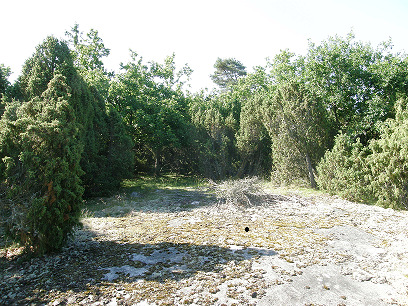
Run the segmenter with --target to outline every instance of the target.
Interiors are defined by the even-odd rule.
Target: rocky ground
[[[83,221],[84,227],[76,232],[75,237],[61,253],[22,261],[16,248],[0,249],[0,304],[100,305],[276,305],[408,305],[408,212],[357,204],[324,195],[300,196],[295,194],[279,195],[272,193],[266,193],[261,204],[247,207],[217,202],[211,192],[198,188],[159,189],[149,194],[134,193],[100,200],[90,208]]]

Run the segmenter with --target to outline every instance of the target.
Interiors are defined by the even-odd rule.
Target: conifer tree
[[[109,193],[120,184],[121,179],[130,175],[133,162],[131,151],[131,142],[127,136],[110,134],[112,128],[108,124],[116,125],[121,124],[121,117],[115,117],[119,122],[114,123],[108,116],[105,101],[101,94],[106,89],[100,90],[96,87],[99,83],[87,84],[79,72],[84,73],[84,67],[76,67],[72,57],[73,52],[69,49],[66,43],[53,37],[48,37],[37,48],[33,56],[25,62],[22,73],[17,82],[18,92],[17,98],[22,101],[27,101],[36,97],[40,97],[47,85],[54,75],[59,73],[65,77],[67,85],[70,89],[71,94],[68,101],[74,112],[79,126],[79,137],[83,148],[80,165],[85,174],[81,177],[85,191],[85,196],[95,196]],[[108,156],[110,152],[114,151],[118,153],[119,149],[130,153],[118,155],[128,159],[120,160]],[[112,165],[118,172],[114,175],[110,175]],[[114,143],[113,138],[117,139]],[[111,163],[115,160],[116,164]],[[121,131],[125,129],[116,129]],[[112,149],[117,146],[116,150]]]
[[[2,185],[6,187],[5,210],[7,218],[6,229],[13,238],[26,246],[31,247],[37,253],[41,253],[59,250],[63,245],[75,226],[79,225],[79,215],[83,190],[80,179],[82,172],[79,165],[83,146],[79,138],[80,125],[77,123],[75,113],[69,103],[71,93],[64,76],[56,74],[40,97],[35,97],[27,102],[16,102],[8,104],[5,112],[0,122],[0,154],[2,158],[1,172]]]
[[[75,69],[69,50],[66,44],[53,37],[48,37],[36,50],[33,56],[26,61],[16,86],[17,97],[20,101],[9,104],[2,119],[2,131],[0,143],[2,182],[7,191],[8,228],[10,233],[24,244],[33,247],[41,253],[60,249],[74,226],[78,224],[79,210],[83,189],[80,178],[84,173],[81,169],[80,164],[98,165],[98,159],[106,159],[100,164],[104,177],[108,177],[107,171],[111,165],[111,161],[106,160],[109,152],[109,129],[106,125],[108,119],[103,101],[93,94]],[[98,142],[99,128],[104,140],[102,147]]]
[[[233,85],[237,84],[239,79],[247,74],[246,71],[246,67],[239,61],[233,58],[229,58],[225,59],[217,58],[216,62],[214,65],[215,70],[214,74],[210,76],[214,83],[218,85],[221,89],[225,89],[229,88]]]
[[[10,84],[8,80],[9,75],[10,77],[11,72],[9,67],[6,67],[2,64],[0,64],[0,99],[2,95],[2,94],[6,93],[6,90]]]
[[[270,135],[272,142],[272,152],[274,164],[276,171],[277,179],[282,182],[289,182],[295,179],[299,178],[308,180],[312,189],[317,187],[315,176],[315,168],[328,145],[328,134],[330,123],[327,119],[326,111],[322,105],[321,99],[305,86],[294,81],[281,84],[274,92],[270,99],[265,99],[264,108],[265,108],[264,117],[265,125]]]

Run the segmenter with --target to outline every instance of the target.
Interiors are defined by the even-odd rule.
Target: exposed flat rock
[[[84,228],[77,231],[74,238],[62,253],[33,259],[22,263],[12,260],[10,253],[0,253],[0,304],[46,304],[53,305],[76,304],[99,305],[166,305],[170,304],[217,305],[408,305],[408,211],[398,211],[349,202],[334,197],[324,196],[304,198],[296,195],[284,196],[269,194],[264,205],[245,207],[210,202],[203,194],[193,190],[178,199],[174,191],[168,194],[164,191],[156,198],[123,198],[116,200],[119,213],[113,206],[106,210],[112,217],[100,215],[83,219]]]

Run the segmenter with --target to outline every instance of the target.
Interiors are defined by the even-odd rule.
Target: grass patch
[[[169,189],[196,188],[208,186],[208,182],[204,179],[196,176],[187,176],[176,174],[166,174],[158,177],[150,176],[140,176],[134,179],[129,179],[122,182],[121,188],[121,192],[129,193],[134,192],[139,192],[144,194],[160,189]]]

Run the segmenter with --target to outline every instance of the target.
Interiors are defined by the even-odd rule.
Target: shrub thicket
[[[351,200],[377,204],[385,207],[398,208],[408,208],[408,112],[406,108],[406,100],[402,99],[396,105],[396,118],[387,120],[382,126],[379,139],[372,139],[368,146],[364,147],[359,140],[353,141],[350,136],[340,134],[336,139],[333,149],[327,152],[318,167],[319,178],[318,183],[320,188]]]
[[[75,225],[79,224],[80,208],[85,187],[88,195],[99,195],[118,187],[122,178],[131,172],[133,161],[130,138],[125,134],[122,119],[115,111],[107,111],[105,103],[96,90],[89,87],[78,73],[73,64],[70,51],[66,44],[53,37],[48,37],[36,50],[33,56],[26,61],[21,75],[14,86],[15,97],[19,102],[9,102],[1,119],[0,154],[0,172],[2,188],[8,191],[1,194],[7,213],[6,230],[16,239],[40,253],[57,250],[61,248]]]
[[[336,137],[334,146],[331,151],[327,151],[317,167],[318,177],[317,181],[319,188],[327,191],[332,194],[337,194],[347,199],[354,201],[363,201],[372,200],[370,197],[370,187],[368,179],[369,170],[366,159],[368,152],[362,145],[359,140],[355,141],[349,136],[345,134],[340,134]]]
[[[381,137],[377,140],[371,141],[370,146],[372,153],[367,159],[371,171],[370,180],[372,190],[378,204],[387,207],[408,209],[408,120],[407,99],[400,99],[396,105],[396,118],[386,121],[382,129]]]
[[[82,172],[79,165],[83,146],[79,138],[80,127],[76,120],[75,114],[69,102],[71,94],[65,78],[61,75],[57,74],[49,83],[41,98],[35,97],[28,102],[16,102],[8,104],[0,122],[0,151],[2,158],[2,180],[7,191],[3,198],[7,218],[6,223],[7,232],[16,240],[27,246],[33,247],[34,251],[40,253],[52,251],[60,249],[75,226],[79,224],[80,207],[83,190],[80,179]]]

